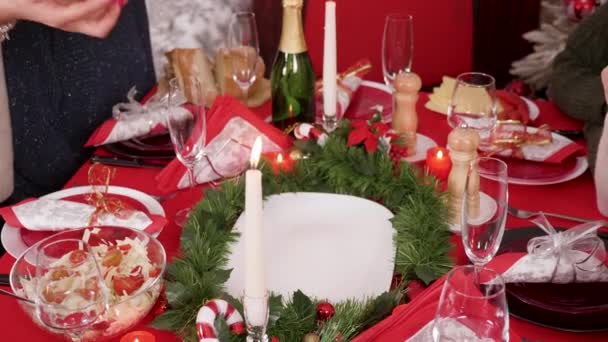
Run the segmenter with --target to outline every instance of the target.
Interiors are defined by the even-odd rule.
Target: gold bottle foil
[[[302,12],[303,0],[283,0],[283,24],[279,46],[279,50],[285,53],[295,54],[307,51],[306,42],[305,42],[302,18]]]

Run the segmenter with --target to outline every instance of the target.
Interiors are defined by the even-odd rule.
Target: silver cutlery
[[[540,214],[541,212],[537,212],[531,211],[515,208],[511,206],[508,206],[508,213],[511,215],[521,219],[528,219]],[[585,223],[595,221],[595,220],[588,219],[572,216],[554,213],[547,212],[541,211],[546,216],[564,219],[576,222]],[[606,221],[602,221],[604,225],[606,225]]]
[[[24,301],[31,304],[35,304],[36,303],[32,300],[16,295],[8,291],[7,291],[0,289],[0,294],[15,298],[15,299],[19,300]]]
[[[130,167],[141,168],[156,168],[160,169],[165,168],[166,164],[146,162],[139,159],[133,158],[113,157],[93,156],[89,159],[94,163],[97,162],[102,164],[114,166]]]

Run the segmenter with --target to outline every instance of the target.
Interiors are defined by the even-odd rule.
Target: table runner
[[[516,207],[534,210],[545,210],[595,219],[602,218],[596,207],[593,183],[591,174],[587,172],[580,177],[567,183],[535,187],[515,185],[509,185],[510,197],[510,204]],[[0,296],[0,306],[2,310],[0,317],[0,333],[3,341],[64,341],[45,332],[36,326],[23,312],[15,300],[5,296]],[[202,186],[193,189],[178,192],[176,196],[161,203],[166,212],[169,223],[160,235],[159,240],[166,249],[169,260],[178,253],[180,230],[172,221],[176,212],[185,206],[196,202],[202,195]],[[511,317],[510,323],[514,330],[522,337],[532,341],[542,341],[561,342],[582,340],[589,341],[608,341],[608,333],[575,334],[544,328]],[[117,168],[116,175],[111,184],[129,187],[154,195],[162,195],[157,188],[154,179],[159,170],[140,168]],[[423,108],[429,96],[422,93],[417,106],[419,117],[419,132],[432,138],[440,145],[445,146],[450,129],[444,116]],[[566,118],[549,103],[540,101],[541,113],[538,123],[547,123],[556,128],[565,129],[576,129],[582,126],[579,122]],[[150,314],[135,330],[149,330],[154,334],[159,342],[180,340],[171,333],[145,327],[153,319]],[[65,186],[66,188],[83,185],[87,185],[87,173],[90,163],[86,162]],[[452,240],[456,247],[452,256],[459,265],[467,261],[459,236],[453,236]],[[0,260],[0,273],[9,273],[15,259],[5,254]],[[530,222],[507,216],[507,229],[530,226]],[[574,223],[553,218],[551,222],[557,227],[572,227]],[[271,109],[269,103],[255,110],[262,117],[266,117]],[[100,149],[96,152],[103,155],[108,153]]]

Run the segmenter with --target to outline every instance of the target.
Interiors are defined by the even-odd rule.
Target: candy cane
[[[244,325],[244,321],[240,313],[230,304],[224,300],[216,299],[207,302],[198,312],[196,320],[197,333],[200,342],[220,342],[217,338],[217,332],[214,326],[215,320],[218,314],[222,315],[232,332],[238,335],[243,333],[245,329]]]
[[[323,146],[325,143],[328,137],[326,133],[310,124],[302,123],[303,124],[298,124],[294,130],[294,134],[297,139],[304,140],[312,139],[317,141],[319,145]]]

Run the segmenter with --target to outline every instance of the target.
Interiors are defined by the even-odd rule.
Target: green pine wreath
[[[452,265],[448,255],[451,247],[447,225],[448,211],[441,194],[437,193],[435,180],[422,175],[419,170],[406,163],[395,164],[381,148],[369,154],[363,146],[348,146],[348,137],[352,129],[350,122],[344,120],[336,131],[329,136],[322,148],[313,141],[297,141],[296,145],[307,153],[307,158],[298,160],[291,172],[274,175],[269,165],[262,164],[264,196],[288,192],[319,192],[352,195],[377,201],[394,213],[392,223],[396,233],[394,239],[396,246],[395,273],[402,275],[402,285],[412,280],[420,280],[427,284],[445,274]],[[205,188],[203,199],[194,207],[189,221],[182,231],[180,255],[167,266],[166,283],[167,311],[156,317],[151,326],[159,329],[172,331],[187,341],[197,341],[195,323],[197,312],[205,301],[222,297],[242,312],[241,302],[224,292],[224,283],[228,280],[231,270],[226,269],[229,255],[229,247],[239,236],[231,230],[244,208],[245,188],[243,178],[223,182],[220,189]],[[300,342],[307,333],[317,332],[323,341],[347,341],[386,317],[401,300],[403,289],[403,285],[366,302],[350,301],[334,303],[336,314],[322,325],[317,324],[316,307],[321,299],[310,298],[298,290],[288,302],[276,295],[271,296],[268,335],[276,337],[280,342]],[[218,319],[215,323],[220,341],[245,341],[245,335],[231,335],[225,322]]]

